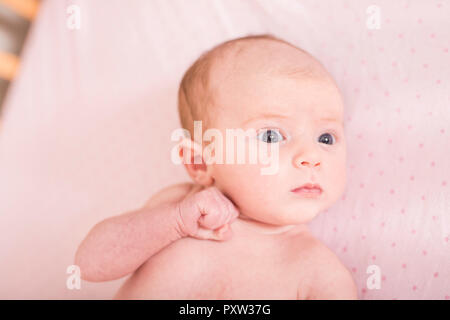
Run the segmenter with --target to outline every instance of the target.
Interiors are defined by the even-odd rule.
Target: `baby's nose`
[[[295,157],[293,163],[294,161],[294,166],[298,168],[304,167],[308,167],[312,168],[320,166],[320,161],[312,159],[304,159],[306,158],[299,156],[301,157]]]

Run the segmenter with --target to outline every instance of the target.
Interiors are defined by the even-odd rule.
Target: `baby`
[[[143,208],[102,221],[92,229],[77,251],[75,263],[80,266],[83,279],[91,281],[114,280],[133,272],[116,295],[115,299],[357,299],[356,287],[350,274],[333,252],[310,234],[306,224],[338,200],[344,191],[346,180],[346,146],[343,123],[343,102],[336,84],[321,64],[308,53],[272,35],[240,37],[220,44],[204,54],[186,71],[179,90],[179,109],[182,126],[194,137],[194,121],[202,121],[203,128],[214,128],[223,134],[230,128],[255,129],[255,137],[249,137],[250,143],[256,142],[278,147],[277,170],[276,174],[261,174],[262,163],[211,163],[207,153],[198,153],[200,141],[185,144],[179,154],[191,161],[184,166],[194,182],[169,187],[156,194]],[[192,161],[200,155],[200,161]]]

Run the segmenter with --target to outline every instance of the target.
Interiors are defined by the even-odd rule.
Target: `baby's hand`
[[[179,213],[178,218],[178,223],[180,232],[183,237],[188,236],[205,240],[227,240],[231,238],[232,234],[230,224],[238,217],[239,213],[230,200],[225,196],[215,187],[210,187],[188,196],[180,202],[178,204]]]

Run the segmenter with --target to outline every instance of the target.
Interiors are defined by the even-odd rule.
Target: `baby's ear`
[[[179,153],[180,156],[183,160],[184,165],[190,177],[197,183],[204,186],[210,186],[213,184],[214,180],[209,169],[209,167],[205,162],[202,156],[202,147],[196,142],[189,139],[185,138],[181,146]]]

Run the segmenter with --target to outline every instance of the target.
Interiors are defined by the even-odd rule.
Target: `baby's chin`
[[[324,209],[326,205],[324,201],[307,200],[305,201],[299,200],[299,202],[295,202],[286,204],[284,210],[282,211],[284,220],[296,221],[299,223],[305,223],[309,222],[319,215]]]

